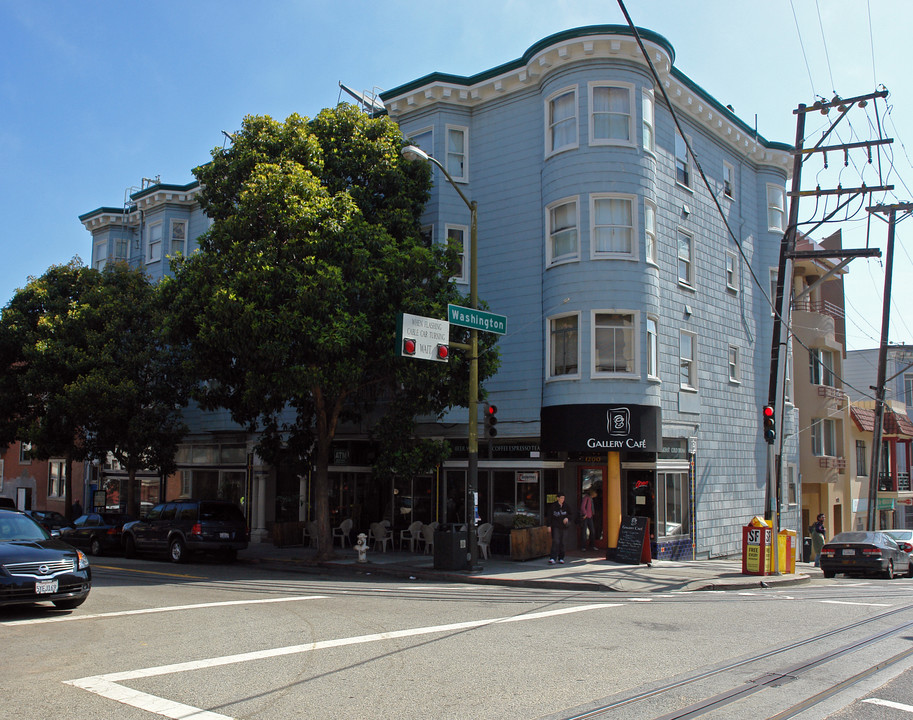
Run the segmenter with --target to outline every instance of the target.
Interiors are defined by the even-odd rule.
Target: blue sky
[[[267,0],[257,4],[233,0],[143,3],[104,0],[83,2],[0,0],[0,215],[3,219],[0,306],[29,278],[76,255],[90,261],[90,236],[77,217],[100,206],[122,206],[127,189],[152,176],[176,185],[192,181],[191,168],[208,160],[210,149],[223,143],[222,131],[236,131],[244,114],[267,114],[283,119],[294,111],[309,117],[341,100],[338,81],[360,90],[389,89],[435,71],[469,76],[517,58],[535,42],[561,30],[591,24],[625,24],[616,0],[528,0],[444,2]],[[908,70],[912,2],[896,0],[626,0],[635,24],[663,34],[676,50],[676,67],[750,124],[769,140],[794,142],[796,105],[838,92],[845,97],[868,93],[881,83],[891,91],[887,133],[896,139],[893,151],[895,195],[882,202],[913,201],[913,81]],[[855,260],[847,277],[849,348],[877,347],[880,331],[884,265],[876,260]],[[906,240],[913,218],[898,225],[891,341],[913,343],[913,244]],[[866,222],[844,224],[846,246],[859,247],[866,243]],[[887,227],[873,220],[870,244],[885,248]],[[808,128],[819,133],[824,119],[813,115]],[[857,134],[869,131],[861,114]],[[852,169],[839,178],[850,186]],[[839,140],[855,139],[847,127]]]

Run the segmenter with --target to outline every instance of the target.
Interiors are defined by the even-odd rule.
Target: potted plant
[[[511,560],[526,560],[545,556],[550,553],[551,537],[547,527],[540,525],[537,518],[524,515],[516,515],[513,521],[513,528],[510,534]]]

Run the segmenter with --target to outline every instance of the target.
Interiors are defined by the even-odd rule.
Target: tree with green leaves
[[[125,264],[111,264],[102,272],[86,267],[77,258],[66,265],[55,266],[17,292],[0,317],[0,402],[6,410],[0,421],[0,442],[6,445],[15,440],[29,442],[34,458],[66,457],[65,499],[68,518],[71,510],[72,462],[91,458],[104,459],[110,451],[128,472],[127,511],[137,515],[140,507],[135,474],[142,469],[172,472],[177,444],[187,431],[180,414],[191,387],[180,348],[172,349],[164,342],[160,292],[141,271],[129,269]]]
[[[165,476],[176,469],[175,458],[178,444],[188,431],[182,415],[194,383],[181,347],[171,347],[164,338],[164,314],[168,300],[162,286],[153,283],[142,271],[130,268],[124,263],[107,264],[100,279],[85,296],[86,348],[95,362],[79,376],[70,391],[73,401],[86,411],[86,444],[93,457],[104,458],[109,452],[127,473],[126,512],[139,517],[141,500],[136,476],[140,470],[155,470]]]
[[[50,267],[42,277],[30,279],[26,286],[18,291],[4,309],[0,322],[0,404],[5,409],[0,418],[0,443],[4,447],[17,440],[30,443],[32,456],[38,459],[65,458],[64,500],[66,517],[71,515],[73,461],[83,461],[87,456],[83,410],[73,399],[69,391],[81,374],[87,371],[93,360],[86,351],[85,340],[86,323],[84,298],[99,279],[97,272],[89,272],[77,257],[69,263]]]
[[[332,554],[328,472],[332,441],[342,422],[368,418],[409,452],[386,454],[390,472],[413,470],[417,459],[428,463],[435,453],[413,435],[415,414],[437,415],[464,402],[468,392],[468,362],[456,353],[449,364],[399,358],[393,345],[398,312],[445,318],[447,303],[466,303],[450,279],[458,259],[456,248],[430,244],[421,236],[420,219],[430,186],[429,168],[402,159],[403,136],[389,118],[371,118],[350,105],[340,105],[309,120],[293,114],[284,123],[262,116],[247,116],[229,147],[214,149],[211,162],[193,171],[203,186],[199,202],[214,224],[199,240],[201,250],[178,264],[173,286],[172,339],[189,347],[200,379],[198,398],[203,408],[228,408],[234,420],[260,434],[258,452],[271,463],[283,453],[315,467],[313,481],[320,556]],[[480,364],[480,378],[487,378],[497,366],[497,353],[485,351]]]

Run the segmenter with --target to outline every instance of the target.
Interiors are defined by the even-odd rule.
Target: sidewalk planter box
[[[549,555],[551,546],[551,534],[546,526],[512,529],[510,533],[510,545],[511,559],[520,561],[542,557]]]
[[[306,523],[302,521],[290,521],[286,522],[277,522],[273,524],[272,531],[273,544],[277,547],[282,547],[299,546],[303,545],[303,533]]]

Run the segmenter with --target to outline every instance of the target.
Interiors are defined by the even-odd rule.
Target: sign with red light
[[[449,321],[402,313],[397,318],[397,334],[396,338],[397,352],[399,356],[430,360],[440,362],[449,362]]]

